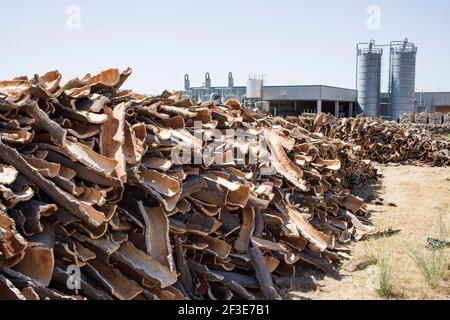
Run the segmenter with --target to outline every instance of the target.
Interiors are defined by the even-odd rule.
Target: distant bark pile
[[[355,118],[344,118],[338,120],[331,115],[322,113],[315,118],[303,117],[286,117],[287,120],[315,133],[320,133],[329,138],[336,138],[360,147],[363,154],[363,158],[381,163],[398,163],[409,164],[419,166],[427,165],[438,166],[446,166],[450,165],[450,141],[444,140],[436,135],[434,130],[431,130],[427,127],[422,127],[411,124],[400,124],[379,119],[373,118],[366,118],[360,115]]]

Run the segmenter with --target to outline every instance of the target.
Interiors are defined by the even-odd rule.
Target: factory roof
[[[357,91],[353,89],[342,88],[324,85],[288,85],[284,86],[264,86],[262,90],[262,96],[263,100],[319,100],[342,101],[356,101]]]

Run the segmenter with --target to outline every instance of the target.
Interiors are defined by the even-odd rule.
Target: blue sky
[[[408,38],[419,47],[416,85],[417,89],[450,91],[450,20],[446,16],[450,10],[450,0],[423,1],[413,0],[321,0],[313,1],[287,0],[267,1],[261,0],[193,1],[160,1],[52,0],[30,1],[16,0],[1,3],[0,12],[0,79],[9,79],[18,75],[31,75],[58,68],[63,74],[65,80],[111,67],[133,67],[134,72],[126,86],[145,93],[156,93],[164,89],[182,89],[183,75],[189,72],[192,85],[201,85],[206,71],[211,73],[213,85],[225,85],[228,72],[233,71],[236,84],[245,84],[248,74],[256,73],[267,74],[267,84],[325,84],[353,88],[355,84],[355,43],[375,39],[380,43]],[[80,30],[70,30],[67,26],[68,14],[67,9],[71,4],[81,8]],[[381,10],[380,29],[369,29],[367,9],[370,5],[377,5]]]

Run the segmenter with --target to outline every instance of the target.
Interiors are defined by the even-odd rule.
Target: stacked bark
[[[289,117],[287,120],[315,133],[321,133],[330,138],[336,138],[355,145],[359,146],[364,154],[361,158],[383,163],[399,163],[410,164],[419,166],[426,165],[442,166],[443,165],[450,165],[450,155],[449,153],[450,145],[449,141],[441,140],[431,131],[426,128],[419,127],[415,125],[409,125],[386,121],[376,118],[364,118],[361,114],[355,118],[346,118],[338,120],[331,115],[322,113],[313,120],[307,117]]]
[[[450,113],[448,113],[444,115],[443,120],[443,124],[447,126],[450,126]]]
[[[122,72],[112,69],[93,76],[89,75],[61,85],[61,75],[56,70],[29,80],[24,77],[0,83],[0,299],[225,299],[238,298],[252,299],[260,289],[266,298],[280,299],[277,288],[294,283],[314,288],[311,278],[296,277],[296,265],[305,263],[334,274],[334,263],[350,257],[346,244],[371,230],[364,217],[367,211],[364,201],[353,196],[348,188],[367,179],[376,178],[376,171],[366,162],[360,160],[361,151],[353,145],[290,125],[286,122],[276,125],[271,118],[257,119],[233,101],[219,107],[211,103],[198,104],[182,98],[180,93],[167,91],[156,97],[150,97],[119,89],[131,73],[130,68]],[[227,130],[247,130],[247,141],[210,136],[210,129]],[[199,162],[189,163],[184,155],[198,156]],[[181,157],[174,157],[180,147],[190,150]],[[211,148],[216,143],[224,148]],[[257,162],[249,161],[256,154]]]
[[[445,125],[444,116],[445,115],[439,112],[428,113],[426,112],[421,112],[423,113],[409,114],[403,114],[400,118],[400,123],[403,124],[417,124],[428,125],[426,124],[435,125]]]
[[[421,124],[428,124],[429,122],[429,114],[425,112],[421,113],[418,113],[414,115],[414,123]]]
[[[410,124],[414,123],[414,114],[402,114],[400,117],[400,123],[403,124]]]
[[[429,124],[434,125],[442,125],[443,123],[443,114],[439,112],[429,113],[429,121],[428,119]]]

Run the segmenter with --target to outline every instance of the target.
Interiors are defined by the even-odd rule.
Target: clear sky
[[[31,75],[55,69],[61,70],[65,80],[90,72],[94,73],[106,68],[131,66],[135,71],[125,87],[144,93],[157,93],[165,88],[172,89],[183,89],[183,74],[190,73],[191,85],[198,86],[202,84],[205,72],[210,71],[213,85],[225,85],[228,72],[233,71],[236,84],[245,84],[248,74],[267,74],[267,83],[272,85],[293,84],[324,84],[353,88],[355,84],[355,43],[375,39],[380,43],[408,38],[419,46],[416,85],[418,89],[450,91],[450,18],[450,1],[446,0],[340,0],[318,0],[314,1],[288,0],[221,0],[117,1],[96,0],[49,0],[31,1],[2,1],[0,8],[0,79],[9,79],[18,75]],[[380,11],[379,20],[377,14],[366,12],[371,5],[379,6]],[[387,73],[384,69],[384,80]]]

